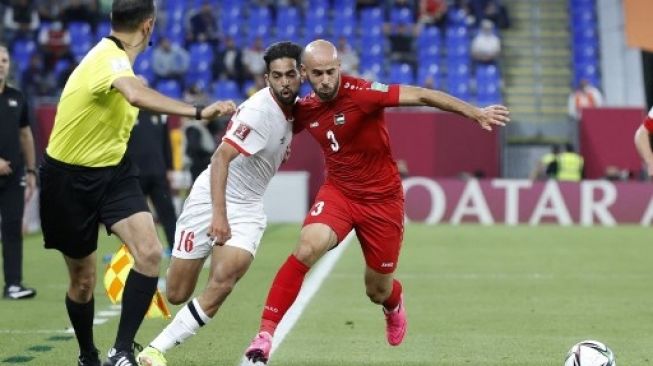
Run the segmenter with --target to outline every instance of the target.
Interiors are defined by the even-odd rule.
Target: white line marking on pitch
[[[326,278],[330,273],[353,237],[353,232],[350,232],[348,236],[341,242],[339,246],[328,253],[314,266],[308,277],[303,284],[300,292],[296,300],[277,327],[273,341],[270,358],[278,348],[297,322],[312,298],[317,292]],[[239,366],[249,366],[253,364],[244,358]]]

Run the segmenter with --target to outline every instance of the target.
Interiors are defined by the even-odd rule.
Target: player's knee
[[[382,304],[387,298],[390,294],[390,291],[387,290],[380,286],[368,286],[366,289],[366,293],[370,300],[374,303],[378,304]]]
[[[175,288],[167,287],[166,292],[166,297],[169,302],[174,305],[179,305],[184,303],[188,301],[191,295],[191,292],[184,289],[179,289]]]
[[[310,267],[319,259],[323,252],[324,251],[318,250],[319,244],[307,239],[302,239],[299,246],[294,250],[293,254],[299,261],[306,265]]]
[[[208,290],[216,294],[215,298],[223,298],[227,296],[232,292],[235,287],[236,283],[236,278],[230,278],[228,279],[223,279],[218,281],[214,280],[210,281],[207,286],[207,290]]]
[[[162,248],[157,239],[152,239],[143,243],[143,245],[139,252],[139,258],[135,259],[140,262],[141,266],[147,268],[151,270],[157,270],[161,260],[162,252]]]
[[[89,301],[92,297],[96,282],[95,273],[81,273],[75,276],[71,281],[70,288],[73,299],[81,302],[85,302]]]

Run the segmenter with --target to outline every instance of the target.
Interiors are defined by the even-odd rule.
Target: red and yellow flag
[[[107,266],[104,278],[104,283],[107,295],[114,304],[121,302],[125,283],[130,270],[134,264],[134,260],[126,245],[122,244],[118,251],[112,257],[111,261]],[[146,315],[147,318],[153,318],[162,317],[166,319],[171,318],[171,314],[165,301],[159,290],[157,289]]]

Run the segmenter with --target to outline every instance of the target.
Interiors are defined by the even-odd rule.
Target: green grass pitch
[[[614,350],[619,365],[650,365],[653,341],[653,246],[650,229],[633,226],[610,228],[559,227],[555,226],[532,227],[432,226],[409,224],[407,228],[397,276],[403,281],[409,321],[408,335],[401,347],[389,347],[385,341],[383,317],[379,308],[366,299],[363,283],[363,258],[357,242],[352,242],[275,355],[269,365],[305,366],[485,365],[543,366],[562,365],[567,350],[576,342],[589,338],[605,342]],[[0,365],[72,365],[76,363],[77,343],[70,335],[62,332],[69,326],[63,300],[67,286],[67,275],[59,252],[43,250],[40,235],[31,235],[25,241],[25,283],[38,289],[38,297],[24,301],[0,301]],[[269,227],[254,264],[213,321],[187,342],[167,353],[169,365],[237,365],[244,349],[256,332],[262,305],[272,278],[295,244],[299,231],[298,225],[274,225]],[[118,319],[114,316],[95,328],[96,343],[104,355],[114,340]],[[146,345],[167,323],[163,320],[146,318],[136,340]],[[96,312],[110,309],[99,275],[96,291]],[[117,249],[116,239],[103,237],[98,258]],[[204,287],[206,272],[200,279],[198,290]]]

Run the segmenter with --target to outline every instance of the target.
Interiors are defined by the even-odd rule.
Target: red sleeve
[[[382,108],[398,106],[399,102],[399,90],[400,86],[397,84],[388,85],[377,82],[372,82],[364,80],[360,80],[356,88],[351,91],[351,94],[364,112],[370,113]]]
[[[222,140],[232,146],[242,154],[247,157],[251,156],[252,155],[248,152],[241,146],[237,143],[231,139],[227,137],[223,137]]]
[[[643,126],[646,128],[649,133],[653,133],[653,108],[651,108],[651,109],[646,117],[643,122]]]

